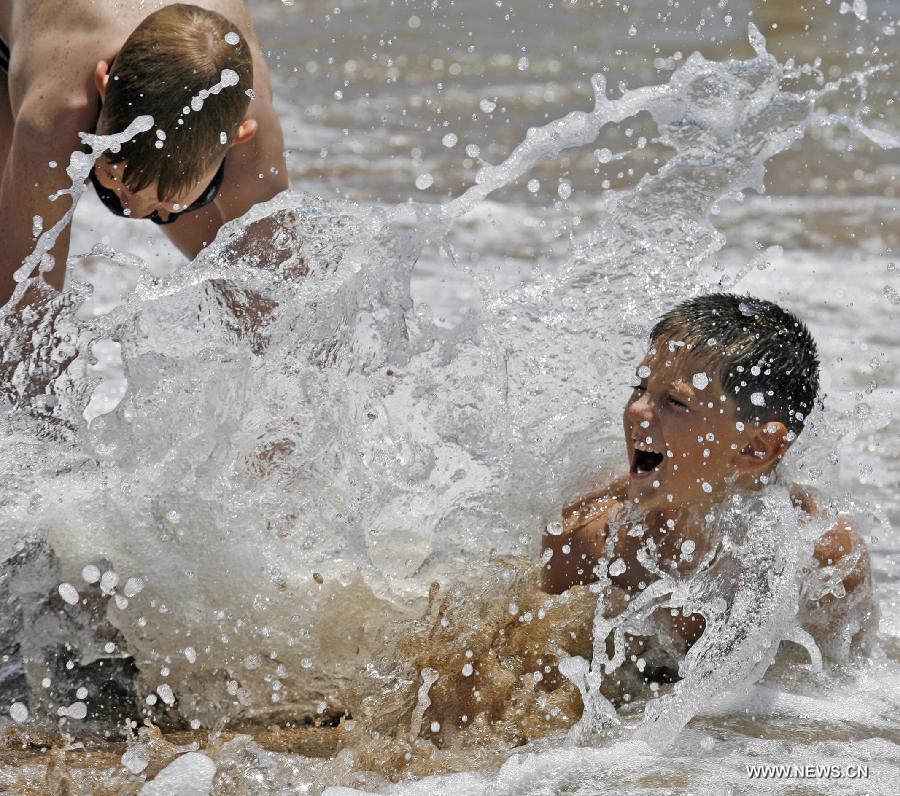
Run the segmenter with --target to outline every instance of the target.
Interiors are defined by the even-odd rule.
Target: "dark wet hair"
[[[805,324],[795,315],[772,302],[748,296],[718,293],[688,299],[667,312],[657,321],[650,334],[651,343],[658,348],[665,344],[674,348],[681,345],[702,357],[708,355],[725,392],[736,400],[739,420],[779,421],[797,435],[802,430],[805,420],[814,406],[819,386],[819,363],[816,343]]]

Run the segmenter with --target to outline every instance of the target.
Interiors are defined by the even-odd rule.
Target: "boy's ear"
[[[735,457],[735,465],[740,472],[751,473],[764,471],[773,466],[790,445],[787,437],[788,433],[786,426],[782,423],[777,421],[769,421],[762,425],[752,429],[746,445]]]
[[[94,82],[101,99],[101,102],[105,103],[106,99],[107,86],[109,79],[109,63],[103,60],[101,60],[96,63],[94,74]]]
[[[258,122],[254,119],[250,118],[244,120],[239,127],[236,135],[231,145],[238,145],[246,143],[254,137],[258,128]]]

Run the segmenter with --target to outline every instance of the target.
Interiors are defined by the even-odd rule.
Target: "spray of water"
[[[710,629],[680,664],[681,684],[650,703],[635,732],[653,744],[664,745],[711,695],[754,680],[771,660],[781,639],[795,638],[799,580],[815,530],[797,534],[797,516],[778,488],[751,504],[726,502],[716,519],[722,538],[689,579],[662,578],[617,614],[587,591],[595,648],[559,642],[514,665],[496,651],[497,627],[543,627],[544,642],[572,616],[530,586],[509,587],[529,610],[467,608],[466,589],[506,583],[489,560],[534,555],[535,530],[559,515],[559,506],[613,468],[618,409],[604,398],[628,378],[634,338],[674,299],[706,289],[699,265],[724,243],[708,218],[711,206],[749,190],[762,191],[766,161],[818,125],[845,124],[881,146],[897,147],[898,139],[819,108],[841,85],[772,58],[761,35],[751,27],[754,59],[716,63],[694,54],[664,83],[609,98],[597,77],[593,112],[575,113],[530,132],[504,163],[483,168],[476,185],[449,204],[382,209],[284,194],[229,225],[190,267],[163,281],[145,275],[123,304],[103,317],[82,321],[74,314],[84,295],[46,296],[16,322],[31,321],[27,341],[8,313],[4,318],[3,433],[0,539],[7,556],[34,538],[53,552],[59,578],[75,584],[86,561],[115,574],[105,590],[86,579],[69,613],[83,611],[87,594],[105,602],[113,647],[134,655],[152,717],[169,708],[197,726],[225,717],[319,715],[353,701],[342,690],[403,623],[419,616],[432,581],[453,585],[457,613],[498,662],[474,699],[464,657],[452,674],[435,665],[367,670],[375,682],[396,685],[390,716],[402,716],[405,738],[477,724],[481,700],[506,721],[506,739],[537,738],[540,726],[570,725],[584,702],[576,738],[609,731],[617,719],[607,676],[621,667],[624,633],[640,634],[654,611],[684,607],[703,612]],[[441,242],[451,224],[492,191],[526,176],[536,162],[596,141],[605,128],[641,114],[652,120],[654,141],[672,155],[634,188],[608,194],[602,224],[575,241],[560,272],[506,293],[484,292],[481,307],[452,331],[438,326],[411,301],[409,278],[422,247]],[[83,414],[95,385],[85,374],[95,340],[120,341],[128,391],[118,405],[86,424]],[[518,714],[503,713],[500,682],[536,671]],[[61,641],[68,632],[49,624],[29,653],[31,683],[41,682],[41,646]],[[30,274],[52,244],[48,237],[20,274]],[[407,633],[446,652],[457,641]],[[128,597],[119,585],[138,576],[145,588]],[[73,185],[84,178],[89,160],[73,160]],[[380,710],[361,696],[354,704],[374,717]],[[455,712],[450,722],[432,718],[441,704]],[[535,687],[556,666],[566,676]],[[816,85],[806,91],[783,88],[805,79]],[[487,603],[502,596],[486,587]]]

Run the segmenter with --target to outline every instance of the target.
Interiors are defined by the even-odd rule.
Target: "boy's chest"
[[[643,590],[646,586],[666,575],[677,571],[680,560],[673,541],[664,538],[657,540],[646,531],[640,532],[632,526],[623,526],[618,529],[613,549],[613,555],[610,560],[609,575],[614,584],[633,593]]]

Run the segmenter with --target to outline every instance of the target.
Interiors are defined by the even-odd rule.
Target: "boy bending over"
[[[791,313],[768,301],[725,294],[714,294],[687,300],[664,315],[651,331],[649,351],[637,371],[637,381],[624,409],[624,431],[629,460],[629,473],[563,509],[564,533],[544,536],[543,548],[552,553],[544,571],[544,589],[553,593],[598,580],[594,568],[607,557],[610,542],[615,563],[608,576],[627,600],[658,578],[643,563],[659,571],[686,573],[714,544],[704,519],[712,506],[736,491],[754,492],[776,479],[777,465],[802,428],[817,396],[819,367],[815,343],[805,325]],[[841,659],[866,642],[876,625],[868,552],[851,520],[841,518],[815,542],[814,559],[801,592],[800,621],[827,657]],[[675,613],[668,629],[685,652],[704,633],[705,621],[701,615]],[[824,515],[811,495],[799,487],[791,486],[791,500],[810,519]],[[825,592],[815,586],[829,578],[838,585]],[[644,534],[628,535],[638,520],[644,526]]]
[[[139,115],[153,116],[153,128],[99,157],[89,177],[102,203],[114,216],[151,221],[161,229],[186,257],[192,259],[213,240],[222,225],[288,188],[282,129],[273,106],[269,71],[243,0],[197,0],[195,5],[168,0],[119,0],[114,3],[91,0],[0,0],[0,242],[0,307],[7,303],[17,286],[13,276],[34,249],[38,229],[51,230],[71,208],[70,197],[53,198],[72,183],[65,170],[72,153],[83,148],[78,133],[121,134]],[[41,276],[57,290],[63,289],[70,234],[65,227],[48,253],[56,267]]]

